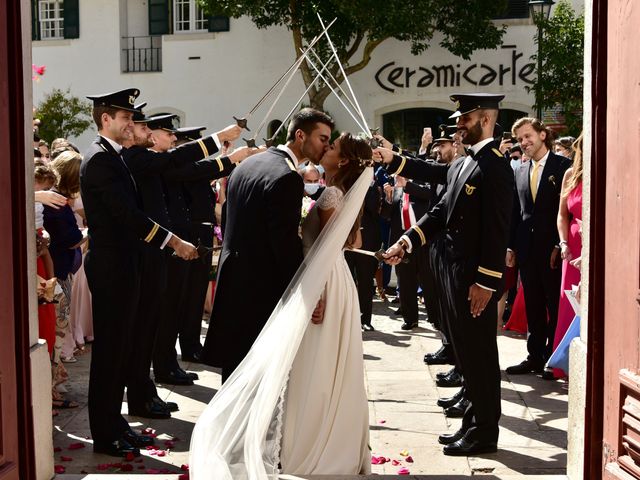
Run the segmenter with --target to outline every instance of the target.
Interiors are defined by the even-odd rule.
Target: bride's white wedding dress
[[[324,318],[321,324],[309,324],[292,366],[286,394],[282,440],[281,462],[283,473],[304,474],[349,474],[370,473],[370,466],[368,406],[364,382],[362,338],[357,290],[343,254],[339,254],[335,260],[327,281],[324,294],[325,306]],[[343,195],[337,187],[327,187],[305,219],[302,228],[303,249],[306,255],[320,233],[320,221],[318,209],[340,209]]]
[[[364,386],[362,347],[357,293],[343,256],[343,246],[360,210],[373,176],[372,168],[368,167],[345,196],[331,188],[319,204],[338,202],[336,212],[321,231],[317,211],[309,213],[303,229],[306,254],[303,263],[248,354],[220,389],[202,413],[194,428],[190,448],[190,479],[195,480],[265,480],[278,477],[281,464],[283,473],[359,473],[368,471],[370,462],[368,447],[368,409]],[[326,295],[324,322],[320,325],[311,325],[311,315],[322,293]],[[247,301],[239,292],[238,301]]]

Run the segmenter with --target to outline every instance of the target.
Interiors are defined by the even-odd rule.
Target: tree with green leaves
[[[476,50],[495,48],[500,44],[505,28],[494,23],[491,19],[505,12],[507,4],[506,0],[470,0],[462,1],[440,0],[354,0],[350,1],[332,0],[315,1],[303,0],[198,0],[207,13],[213,15],[224,15],[236,18],[247,15],[260,28],[285,25],[291,32],[296,59],[301,55],[300,51],[306,43],[322,32],[317,13],[327,22],[337,17],[337,22],[330,28],[330,35],[347,76],[364,69],[371,60],[372,52],[384,41],[391,38],[410,43],[411,52],[416,55],[424,52],[437,37],[440,45],[456,55],[466,59]],[[322,109],[331,89],[319,80],[309,91],[309,102],[313,107]],[[304,61],[300,67],[304,83],[308,87],[315,79],[315,71]],[[325,63],[331,54],[325,42],[319,42],[316,51]],[[337,64],[333,63],[328,70],[339,83],[344,80]]]
[[[40,119],[41,123],[38,132],[40,137],[50,143],[56,138],[62,137],[63,138],[76,137],[80,135],[89,128],[92,122],[92,106],[90,103],[72,95],[69,88],[65,91],[55,88],[51,93],[47,94],[37,107],[33,117]]]
[[[540,71],[539,79],[533,87],[528,87],[528,91],[534,91],[536,102],[534,108],[550,109],[558,107],[565,118],[565,124],[570,135],[577,136],[582,129],[583,86],[584,38],[584,13],[577,14],[567,0],[561,0],[557,5],[552,16],[548,19],[536,15],[535,21],[537,26],[542,28],[543,38],[539,48],[539,54],[542,60],[542,67]],[[538,57],[535,55],[531,58],[536,61]],[[536,35],[536,44],[538,39]]]

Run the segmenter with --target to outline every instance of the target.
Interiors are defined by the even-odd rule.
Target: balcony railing
[[[122,73],[143,72],[158,72],[162,71],[162,43],[161,36],[135,36],[131,37],[122,37]]]

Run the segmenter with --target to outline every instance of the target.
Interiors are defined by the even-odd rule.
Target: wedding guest
[[[553,345],[554,351],[562,339],[576,314],[573,309],[565,292],[572,289],[574,285],[579,285],[581,279],[580,262],[582,243],[579,224],[582,219],[582,175],[583,171],[582,156],[582,145],[583,139],[582,134],[573,144],[572,149],[574,153],[572,167],[567,170],[564,176],[562,184],[562,191],[557,219],[557,223],[562,261],[562,273],[558,319]],[[566,372],[559,369],[553,369],[555,379],[566,377]]]
[[[80,246],[87,238],[78,227],[71,205],[66,205],[60,209],[44,208],[44,225],[51,237],[50,251],[53,259],[55,275],[64,294],[57,305],[56,336],[56,347],[60,349],[60,360],[66,363],[72,363],[76,361],[74,354],[75,346],[70,321],[70,312],[72,277],[81,264],[82,258]],[[80,188],[79,170],[82,159],[81,155],[74,152],[65,152],[50,164],[58,176],[53,190],[71,200],[79,195]]]
[[[574,147],[576,140],[573,136],[565,136],[557,139],[553,142],[553,151],[557,154],[568,158],[572,160],[575,152],[575,147]]]

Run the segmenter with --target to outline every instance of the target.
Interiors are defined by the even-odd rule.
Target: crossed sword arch
[[[318,13],[318,18],[322,29],[321,33],[313,38],[306,49],[300,48],[300,55],[270,88],[247,114],[241,118],[233,117],[239,126],[249,131],[248,121],[252,116],[279,87],[278,92],[259,125],[250,139],[243,138],[249,148],[256,148],[256,138],[265,126],[269,117],[301,65],[305,60],[316,73],[315,77],[293,106],[271,137],[263,140],[268,147],[272,146],[275,139],[291,117],[310,90],[321,78],[364,134],[368,139],[373,149],[380,145],[374,136],[379,129],[370,129],[340,60],[337,51],[328,31],[338,18],[334,18],[327,26]],[[327,62],[323,63],[313,47],[324,37],[326,39],[332,55]],[[349,95],[327,68],[335,61],[337,64],[340,72],[347,86]],[[345,100],[340,97],[341,93]]]
[[[253,115],[276,90],[281,87],[267,112],[250,139],[243,138],[249,148],[255,148],[257,135],[264,127],[273,110],[294,77],[302,62],[306,61],[316,73],[315,77],[287,114],[278,128],[269,139],[263,139],[266,145],[270,147],[281,130],[286,124],[310,90],[321,78],[367,138],[371,147],[375,148],[380,145],[379,141],[373,136],[377,134],[378,129],[370,129],[344,69],[340,61],[337,51],[328,31],[338,18],[334,18],[327,26],[318,13],[318,18],[323,31],[311,40],[306,49],[300,49],[301,54],[269,89],[243,118],[233,117],[238,126],[249,131],[248,121]],[[325,36],[332,55],[327,62],[323,63],[313,47],[320,41]],[[327,68],[335,61],[346,84],[349,94],[342,88],[340,84]],[[354,252],[374,257],[379,263],[383,261],[383,249],[375,252],[358,249],[350,249]],[[208,247],[199,242],[197,249],[199,255],[205,262],[207,254],[222,247]],[[310,53],[318,64],[322,64],[320,68],[310,57]],[[344,96],[346,103],[341,97],[338,91]],[[406,257],[403,262],[407,262]]]

